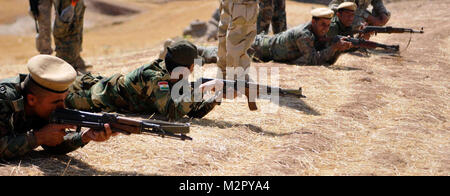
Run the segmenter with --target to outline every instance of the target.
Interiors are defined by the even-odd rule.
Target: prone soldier
[[[261,35],[257,35],[255,40],[252,45],[251,49],[248,51],[255,60],[266,62],[273,60],[273,61],[277,62],[300,65],[314,65],[333,64],[342,52],[347,50],[353,47],[351,43],[342,39],[333,42],[329,41],[323,42],[324,38],[326,38],[334,12],[327,8],[318,8],[311,11],[312,16],[312,20],[307,23],[288,30],[279,34],[273,36]],[[203,57],[205,63],[210,63],[217,59],[217,48],[211,47],[199,47],[199,55]]]
[[[200,100],[196,101],[194,95],[195,91],[191,90],[189,94],[182,95],[182,97],[174,98],[174,88],[181,81],[179,77],[172,77],[180,74],[183,69],[192,71],[194,66],[194,60],[197,56],[197,47],[190,42],[182,40],[174,43],[166,49],[167,53],[163,59],[158,59],[135,70],[125,75],[120,74],[116,74],[110,77],[93,76],[89,73],[78,77],[69,90],[66,101],[67,107],[80,110],[97,112],[101,111],[110,112],[128,113],[151,114],[159,114],[164,116],[171,120],[176,120],[181,118],[186,115],[190,117],[201,118],[210,112],[217,105],[221,103],[216,99],[219,95],[214,96],[206,100]],[[214,80],[200,85],[200,89],[211,89],[219,91],[220,85],[220,80]],[[212,88],[217,86],[217,89]]]
[[[91,141],[104,141],[109,139],[113,134],[108,124],[105,124],[103,131],[95,131],[91,129],[78,132],[69,132],[65,129],[74,128],[72,125],[58,124],[49,124],[50,114],[56,109],[65,107],[64,101],[67,94],[67,90],[75,79],[76,75],[76,71],[69,64],[57,57],[46,55],[37,55],[29,60],[27,64],[29,74],[21,74],[16,77],[7,79],[0,81],[0,159],[9,159],[21,156],[40,146],[50,153],[63,154],[73,151],[85,145]]]
[[[357,6],[355,14],[355,18],[353,22],[353,30],[358,30],[366,23],[372,26],[383,26],[389,21],[390,17],[390,13],[384,5],[382,0],[332,0],[329,4],[330,9],[336,11],[340,4],[344,2],[354,2]],[[367,10],[370,4],[373,8],[372,13]]]
[[[336,9],[335,16],[332,18],[329,30],[327,34],[327,37],[331,38],[336,36],[338,35],[345,36],[349,36],[353,37],[354,32],[352,28],[352,24],[354,19],[355,13],[357,7],[355,3],[351,2],[342,2]]]

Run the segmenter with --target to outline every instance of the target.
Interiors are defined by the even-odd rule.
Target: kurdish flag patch
[[[161,81],[159,82],[158,83],[158,84],[160,91],[169,91],[169,85],[167,81]]]

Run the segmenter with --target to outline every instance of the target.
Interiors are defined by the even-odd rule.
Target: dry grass
[[[83,148],[64,156],[47,155],[40,149],[20,159],[4,163],[0,167],[0,175],[450,175],[450,160],[449,87],[450,24],[447,11],[450,7],[450,1],[411,1],[393,3],[386,5],[393,14],[389,25],[419,28],[424,26],[426,34],[414,35],[411,45],[399,58],[375,53],[369,57],[360,57],[348,54],[341,57],[333,67],[311,66],[291,66],[273,63],[262,64],[254,63],[254,67],[280,67],[280,86],[288,88],[303,87],[304,93],[308,98],[300,100],[289,98],[280,100],[279,106],[262,100],[258,105],[262,110],[250,113],[245,102],[226,102],[215,109],[203,119],[185,120],[192,123],[191,135],[195,140],[186,142],[142,135],[118,136],[105,143],[91,143]],[[158,47],[149,47],[135,52],[100,54],[87,58],[96,64],[92,71],[105,75],[111,75],[118,72],[126,73],[157,56]],[[289,24],[299,24],[308,19],[307,14],[296,9],[309,10],[312,6],[288,1]],[[409,35],[378,35],[374,40],[386,43],[406,45]],[[26,71],[20,61],[15,62],[21,66],[6,65],[1,67],[0,76],[10,76]],[[126,31],[131,32],[131,24],[127,23],[110,27],[109,32],[117,31],[119,40],[126,36],[117,30],[127,26]],[[96,38],[94,31],[86,34],[87,46]],[[170,34],[179,35],[183,26],[188,25],[187,19]],[[129,37],[130,41],[140,40],[142,34],[137,33]],[[204,67],[208,74],[214,73],[215,66],[209,65]],[[270,107],[275,107],[274,112],[263,112]],[[212,4],[208,12],[205,16],[209,16],[213,9]],[[160,4],[166,6],[177,6],[173,4]]]

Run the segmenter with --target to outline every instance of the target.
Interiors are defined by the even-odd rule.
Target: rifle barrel
[[[421,30],[416,30],[409,28],[400,28],[389,26],[383,26],[385,27],[379,26],[368,26],[366,27],[359,32],[362,33],[367,33],[371,32],[380,33],[417,33],[424,33],[423,28],[422,26]]]

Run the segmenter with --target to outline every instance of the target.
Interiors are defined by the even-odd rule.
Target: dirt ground
[[[20,159],[0,162],[0,175],[450,175],[450,93],[450,18],[450,0],[421,1],[395,1],[385,5],[393,13],[388,25],[419,29],[424,26],[425,35],[395,34],[379,34],[372,40],[392,44],[400,44],[401,55],[373,54],[366,56],[345,54],[332,67],[318,66],[295,66],[273,63],[252,63],[254,68],[278,68],[280,75],[279,86],[286,88],[303,88],[306,99],[281,98],[279,105],[259,99],[259,111],[250,112],[244,100],[223,103],[202,119],[183,119],[192,125],[190,134],[194,141],[180,141],[144,135],[118,136],[104,143],[90,143],[83,148],[63,156],[48,155],[39,148]],[[218,5],[217,1],[203,0],[164,2],[136,0],[113,0],[114,5],[125,5],[138,13],[117,18],[92,11],[91,25],[85,31],[83,56],[94,65],[92,72],[108,76],[114,73],[127,73],[156,57],[163,40],[181,35],[182,30],[194,19],[207,20]],[[20,35],[2,33],[0,24],[0,79],[26,72],[25,64],[27,59],[35,54],[33,25],[31,30]],[[4,25],[12,24],[27,13],[27,4],[22,1],[0,1],[0,22]],[[311,8],[324,5],[288,1],[287,11],[288,23],[291,27],[307,22]],[[215,65],[205,65],[206,74],[214,73]],[[4,9],[4,7],[23,5],[26,9]],[[95,17],[105,17],[100,24]],[[411,36],[411,44],[405,48]]]

